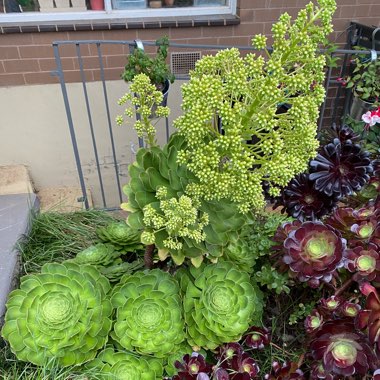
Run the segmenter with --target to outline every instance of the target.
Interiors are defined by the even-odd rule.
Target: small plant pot
[[[366,113],[368,111],[373,107],[373,103],[365,101],[355,96],[354,95],[350,111],[350,117],[358,121],[362,121],[362,115]]]
[[[161,8],[162,6],[162,0],[151,0],[149,4],[150,8]]]
[[[91,9],[94,10],[104,10],[104,0],[90,0]]]
[[[175,0],[164,0],[164,2],[165,6],[170,7],[172,7],[174,4]]]
[[[163,107],[167,106],[168,95],[170,86],[170,81],[168,80],[166,80],[164,88],[162,90],[163,95],[163,99],[161,103],[159,104],[154,104],[151,111],[152,111],[151,114],[150,118],[156,118],[156,110],[158,105]]]

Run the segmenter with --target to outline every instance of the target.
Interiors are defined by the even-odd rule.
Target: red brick
[[[126,57],[122,55],[118,56],[107,56],[106,59],[106,67],[109,68],[119,67],[123,69],[127,62],[127,61]]]
[[[223,45],[242,46],[246,46],[250,44],[250,37],[222,37],[218,38],[218,45]]]
[[[82,62],[84,70],[97,69],[101,68],[100,67],[99,58],[97,57],[82,57]],[[73,58],[73,65],[74,65],[73,69],[78,70],[79,70],[79,59],[75,58]],[[103,65],[105,65],[104,56],[103,58]]]
[[[0,85],[1,87],[6,86],[11,86],[24,85],[25,83],[25,81],[23,75],[15,74],[0,74]]]
[[[103,38],[106,40],[135,40],[136,38],[140,38],[142,37],[138,37],[138,33],[142,31],[141,30],[135,29],[132,29],[128,30],[115,30],[103,31]],[[168,34],[168,29],[159,29],[159,32],[161,34],[163,35]],[[158,32],[153,30],[152,29],[151,34],[155,33],[159,33]]]
[[[37,73],[25,73],[24,76],[26,84],[32,85],[39,84],[43,84],[58,83],[58,78],[51,76],[50,72],[39,72]]]
[[[6,73],[19,73],[34,72],[38,72],[39,70],[38,60],[27,59],[23,59],[25,60],[12,60],[6,61],[4,62],[4,66]]]
[[[73,70],[75,71],[66,71],[64,72],[64,76],[65,82],[70,83],[77,82],[81,82],[81,73],[77,70]],[[86,71],[84,71],[85,79],[87,81],[93,81],[93,76],[92,71],[88,70]]]
[[[169,34],[169,38],[170,40],[175,39],[187,39],[190,35],[193,39],[194,38],[202,37],[202,28],[198,27],[189,27],[185,28],[174,28],[170,30]]]
[[[250,24],[246,24],[237,26],[234,30],[234,36],[246,36],[251,37],[257,34],[260,34],[264,33],[264,23],[262,23],[257,22]]]
[[[121,44],[102,44],[100,46],[101,48],[101,52],[103,56],[110,55],[118,55],[125,54],[125,46]],[[93,56],[97,56],[98,54],[97,46],[94,44],[90,44],[92,45],[89,45],[91,55]]]
[[[283,8],[284,4],[284,0],[268,0],[267,4],[267,8]],[[287,6],[289,5],[287,4],[286,4]]]
[[[68,33],[66,32],[43,32],[39,33],[32,33],[33,44],[38,45],[51,45],[53,41],[69,40],[68,39]]]
[[[50,58],[54,57],[54,51],[52,46],[50,45],[32,45],[30,46],[21,46],[19,47],[20,53],[20,57],[23,58]]]
[[[17,46],[5,46],[0,48],[0,59],[16,59],[20,58],[19,50],[18,50]]]
[[[249,9],[262,8],[266,7],[266,0],[241,0],[240,3],[240,9]]]
[[[270,22],[276,21],[283,12],[283,9],[257,9],[259,10],[255,10],[254,20],[256,21],[265,22],[269,21]]]
[[[104,73],[105,80],[122,80],[121,78],[121,74],[123,70],[119,68],[105,68]],[[96,81],[100,81],[101,79],[99,70],[93,70],[92,72],[94,80]]]
[[[357,17],[366,17],[371,15],[370,10],[371,12],[371,8],[367,6],[364,6],[360,5],[355,7],[355,11],[354,16]]]
[[[0,36],[0,46],[13,46],[28,45],[32,44],[32,34],[26,34],[22,33],[22,34],[4,34]]]
[[[219,26],[217,27],[202,27],[202,37],[229,37],[234,34],[233,33],[234,28],[231,26]],[[190,34],[193,35],[193,33]]]
[[[47,59],[39,59],[39,64],[41,72],[42,71],[48,71],[55,70],[56,68],[56,63],[55,59],[45,58]],[[72,58],[62,58],[61,61],[62,66],[63,70],[74,70],[74,63]]]
[[[242,9],[240,12],[240,17],[241,23],[252,23],[253,21],[254,15],[254,11],[251,9]]]
[[[380,22],[379,18],[380,20],[380,4],[375,4],[377,5],[371,5],[370,9],[369,16],[377,16],[378,20],[377,24],[378,26]]]

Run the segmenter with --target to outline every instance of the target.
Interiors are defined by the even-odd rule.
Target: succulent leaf
[[[61,366],[67,366],[81,364],[93,359],[100,348],[104,346],[108,339],[108,335],[111,328],[111,318],[112,306],[107,297],[110,287],[108,280],[93,266],[65,262],[61,264],[46,264],[41,268],[41,273],[21,277],[20,289],[16,290],[10,294],[7,304],[8,311],[5,316],[5,322],[2,332],[3,337],[9,342],[12,350],[19,360],[28,361],[38,365],[46,365],[52,358]]]
[[[127,275],[122,278],[120,284],[115,287],[113,291],[111,301],[116,310],[116,321],[111,335],[121,346],[130,351],[135,351],[144,355],[153,355],[160,358],[172,353],[176,352],[177,346],[185,340],[184,323],[178,284],[170,274],[159,269],[155,269],[150,271],[138,272],[132,275]]]
[[[183,284],[187,284],[184,296],[184,304],[185,316],[189,338],[188,340],[191,345],[208,349],[213,349],[222,344],[239,340],[252,323],[260,323],[262,308],[262,294],[256,285],[252,284],[247,273],[238,270],[231,262],[218,262],[218,263],[191,269],[189,274],[182,273],[181,277],[185,276]]]

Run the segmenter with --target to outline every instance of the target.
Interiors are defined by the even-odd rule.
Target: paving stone
[[[25,193],[23,194],[12,194],[0,195],[0,323],[5,311],[5,305],[9,292],[17,286],[20,268],[20,255],[17,248],[17,244],[23,236],[27,235],[31,225],[31,209],[38,210],[38,199],[34,193]]]

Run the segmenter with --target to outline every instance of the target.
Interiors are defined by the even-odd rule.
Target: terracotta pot
[[[150,7],[153,8],[161,8],[162,6],[162,0],[151,0],[149,4]]]
[[[93,10],[104,10],[104,0],[90,0],[91,8]]]
[[[171,7],[174,5],[175,0],[164,0],[165,5]]]

